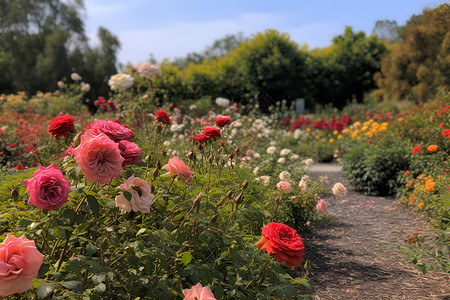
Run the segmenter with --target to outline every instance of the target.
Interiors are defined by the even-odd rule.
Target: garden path
[[[430,228],[429,224],[418,214],[397,203],[391,198],[368,196],[355,192],[342,176],[342,171],[339,166],[332,164],[316,164],[311,169],[311,175],[315,178],[321,175],[328,175],[330,188],[335,182],[342,182],[348,189],[347,196],[339,200],[333,196],[327,198],[328,212],[332,219],[331,223],[325,226],[312,227],[310,232],[302,237],[306,247],[306,257],[311,261],[311,268],[309,277],[313,290],[313,300],[329,299],[443,299],[450,300],[450,275],[445,273],[431,272],[423,275],[395,249],[387,250],[388,244],[395,243],[404,244],[407,237],[405,230],[422,232]]]

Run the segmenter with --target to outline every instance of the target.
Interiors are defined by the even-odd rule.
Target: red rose
[[[69,133],[74,131],[74,121],[75,121],[74,117],[67,115],[66,116],[62,116],[54,118],[51,122],[48,130],[50,134],[54,136],[56,138],[63,136],[67,138],[69,137]]]
[[[167,113],[163,109],[162,111],[161,109],[156,112],[156,117],[155,115],[156,120],[162,123],[167,124],[172,124],[172,122],[170,118]]]
[[[198,142],[204,142],[208,140],[208,138],[205,134],[201,133],[201,134],[196,135],[194,138],[195,141]]]
[[[221,136],[221,132],[219,128],[210,126],[206,126],[208,127],[204,127],[203,131],[201,132],[209,138],[220,138]]]
[[[419,146],[417,146],[412,149],[412,153],[416,153],[420,151],[421,151],[422,148]]]
[[[231,124],[231,118],[228,116],[220,116],[216,118],[215,122],[216,126],[223,127],[228,124]]]
[[[287,225],[280,223],[271,222],[262,228],[262,237],[256,244],[260,250],[265,251],[269,254],[274,254],[275,259],[280,263],[285,262],[289,266],[299,267],[303,261],[304,251],[305,247],[300,237],[295,230]]]
[[[443,135],[445,136],[449,136],[450,134],[450,129],[444,129],[442,132]]]

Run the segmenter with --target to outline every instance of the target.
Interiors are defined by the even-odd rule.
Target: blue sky
[[[93,46],[97,44],[96,33],[99,26],[105,27],[118,37],[122,44],[118,57],[119,62],[136,64],[148,60],[151,52],[157,60],[184,56],[190,52],[201,52],[215,41],[229,34],[243,33],[245,38],[269,28],[289,33],[291,39],[300,45],[307,44],[310,49],[330,45],[333,36],[343,33],[345,26],[352,26],[355,31],[364,30],[369,36],[377,20],[396,20],[399,25],[405,24],[412,14],[420,14],[425,7],[433,7],[447,1],[427,0],[260,0],[229,0],[225,1],[205,0],[85,0],[85,20],[86,30]]]

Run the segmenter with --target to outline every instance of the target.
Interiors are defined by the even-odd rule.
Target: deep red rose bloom
[[[155,115],[156,120],[162,123],[167,124],[172,124],[172,122],[170,118],[167,113],[163,109],[162,111],[161,109],[156,112],[156,117]]]
[[[417,146],[412,149],[412,153],[416,153],[420,151],[422,148],[423,147]]]
[[[220,116],[216,118],[215,122],[216,126],[223,127],[228,124],[231,124],[231,118],[228,116]]]
[[[69,137],[70,132],[74,132],[74,121],[75,121],[74,117],[67,115],[66,116],[62,116],[54,118],[51,122],[48,130],[50,134],[54,136],[55,138],[59,138],[63,136],[67,138]]]
[[[209,138],[220,138],[221,136],[221,132],[219,128],[210,126],[206,126],[208,127],[204,127],[203,131],[201,132]]]
[[[280,223],[271,222],[262,228],[262,237],[256,244],[260,250],[265,251],[269,254],[274,254],[275,259],[280,263],[285,262],[289,266],[299,267],[303,261],[304,251],[305,247],[300,237],[295,230],[287,225]]]
[[[197,135],[194,138],[194,140],[197,142],[204,142],[208,140],[208,136],[206,136],[206,135],[202,133]]]

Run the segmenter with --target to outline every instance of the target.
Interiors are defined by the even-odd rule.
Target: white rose
[[[121,92],[126,90],[132,86],[134,82],[134,78],[130,75],[121,73],[123,74],[112,75],[108,82],[109,85],[113,91]]]
[[[226,98],[219,97],[215,99],[216,104],[221,107],[228,107],[230,104],[230,100]]]
[[[266,151],[268,154],[274,154],[276,151],[276,147],[274,146],[269,146]]]
[[[279,175],[280,180],[285,181],[289,181],[291,176],[289,172],[285,171],[282,171]]]
[[[286,156],[292,151],[289,149],[285,149],[287,148],[283,149],[280,151],[280,155],[282,156]]]

